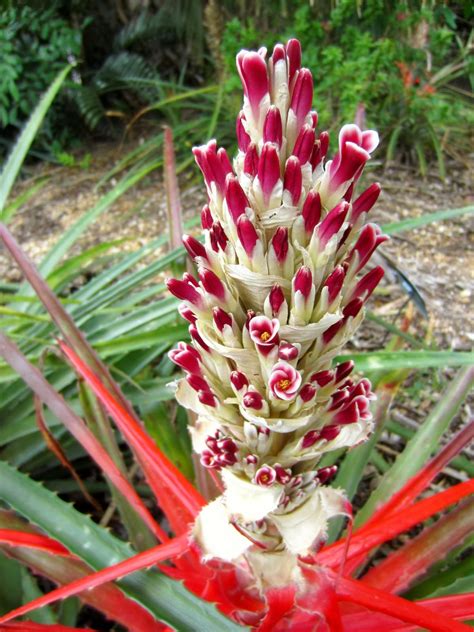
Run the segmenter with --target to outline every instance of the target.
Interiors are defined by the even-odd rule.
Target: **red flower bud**
[[[290,108],[295,114],[297,122],[297,128],[300,128],[311,109],[313,96],[313,80],[311,72],[307,69],[303,68],[298,73],[292,94]]]
[[[193,311],[186,305],[183,303],[179,305],[178,310],[181,316],[193,325],[196,322],[197,318]]]
[[[313,285],[312,283],[313,279],[312,274],[310,268],[306,266],[302,266],[296,273],[293,279],[293,287],[295,292],[300,292],[306,300],[309,296]]]
[[[306,124],[301,128],[295,143],[292,154],[297,157],[302,165],[303,165],[310,160],[313,150],[315,142],[315,133],[313,128],[310,125]]]
[[[180,300],[185,300],[198,307],[202,306],[203,302],[203,299],[201,295],[193,284],[183,280],[173,279],[168,279],[166,282],[169,291]]]
[[[354,223],[362,213],[368,213],[375,204],[381,192],[381,186],[377,183],[375,183],[370,186],[352,203],[351,222]]]
[[[269,109],[266,115],[263,131],[263,142],[270,142],[276,144],[280,149],[282,142],[282,123],[280,111],[274,104]]]
[[[213,219],[212,214],[208,205],[206,205],[202,208],[201,215],[201,223],[203,230],[208,230],[212,227],[213,221]]]
[[[252,259],[253,252],[259,238],[255,228],[253,224],[246,215],[241,215],[237,222],[237,233],[240,241],[248,257]]]
[[[250,143],[246,151],[244,160],[243,171],[250,176],[255,177],[257,174],[258,166],[259,162],[259,158],[256,146],[254,143]]]
[[[206,249],[204,245],[192,236],[188,235],[183,235],[182,241],[187,251],[192,259],[196,259],[196,257],[202,257],[208,261],[208,257]]]
[[[246,378],[245,374],[239,371],[232,371],[230,375],[230,380],[235,389],[239,392],[244,388],[248,387],[249,383],[248,379]]]
[[[293,205],[297,205],[302,193],[302,172],[299,159],[295,156],[290,156],[286,162],[284,178],[284,190],[287,190],[290,194]]]
[[[262,190],[263,196],[265,203],[268,203],[275,186],[280,178],[280,163],[277,150],[272,143],[265,143],[262,149],[258,163],[258,177]]]
[[[289,243],[288,232],[288,228],[284,227],[279,227],[276,231],[272,239],[271,244],[274,250],[278,263],[283,264],[286,260],[288,253]]]
[[[277,317],[283,304],[285,300],[284,294],[280,286],[276,284],[272,288],[269,295],[269,301],[272,311],[272,316]]]
[[[278,62],[284,60],[286,60],[286,55],[284,45],[277,43],[273,49],[272,58],[273,65],[274,65]]]
[[[354,362],[350,360],[336,366],[335,371],[335,383],[338,383],[345,379],[352,371],[354,367]]]
[[[296,39],[290,39],[287,43],[285,48],[288,61],[289,70],[288,77],[288,83],[290,87],[296,72],[300,69],[301,65],[301,46],[300,42]]]
[[[276,479],[280,484],[285,485],[291,481],[292,475],[291,469],[286,469],[281,466],[282,465],[276,464],[275,463],[274,470],[276,474]]]
[[[213,313],[213,319],[216,326],[219,331],[222,332],[225,326],[232,326],[232,316],[219,307],[214,307],[212,311]]]
[[[193,152],[197,163],[203,174],[208,188],[214,182],[219,192],[223,193],[225,185],[225,179],[228,172],[227,168],[228,166],[220,150],[218,155],[216,141],[213,140],[208,143],[199,147],[194,147]]]
[[[263,407],[263,398],[261,394],[255,391],[248,391],[243,397],[243,404],[246,408],[250,408],[256,410],[261,410]]]
[[[227,235],[219,222],[214,222],[211,229],[210,233],[211,243],[213,247],[216,252],[220,249],[223,251],[225,251],[228,241]]]
[[[311,235],[316,225],[319,223],[321,215],[321,201],[319,193],[317,193],[310,191],[307,196],[302,210],[302,214],[304,222],[304,227],[307,234]]]
[[[332,236],[339,231],[346,218],[349,207],[347,202],[344,201],[339,203],[336,207],[332,209],[318,227],[318,236],[322,247],[324,248]]]
[[[266,64],[264,60],[257,52],[241,51],[237,56],[237,67],[242,81],[244,92],[249,102],[254,117],[258,120],[259,116],[259,107],[263,98],[269,93],[269,84]]]
[[[328,288],[328,301],[330,306],[332,304],[339,294],[342,287],[345,275],[345,272],[342,266],[337,266],[325,281],[324,286]]]
[[[201,376],[197,374],[186,374],[186,380],[192,388],[196,391],[211,391],[211,390],[206,380]]]
[[[334,477],[337,471],[338,467],[334,465],[322,468],[316,471],[316,476],[320,484],[324,484]]]
[[[199,359],[189,350],[185,350],[181,348],[171,350],[168,354],[170,360],[176,364],[181,368],[190,373],[200,374],[201,372]]]
[[[238,218],[243,214],[245,214],[245,210],[249,205],[247,198],[239,182],[237,177],[232,175],[227,177],[226,184],[225,199],[230,213],[234,222],[237,223]]]
[[[303,386],[299,393],[299,395],[305,404],[306,403],[310,401],[314,398],[314,397],[316,393],[316,388],[310,384],[305,384],[307,385]]]
[[[359,280],[351,295],[351,299],[360,298],[365,302],[370,296],[381,280],[384,275],[384,270],[380,265],[371,270]]]
[[[226,290],[225,286],[218,276],[212,271],[204,268],[199,268],[199,277],[205,291],[215,297],[221,301],[225,300],[226,296]]]
[[[310,382],[316,382],[321,389],[328,384],[333,381],[334,375],[333,371],[328,370],[324,370],[314,373],[310,378]]]
[[[289,362],[296,359],[299,355],[299,351],[297,347],[287,342],[284,342],[279,345],[278,354],[278,358],[285,361]]]
[[[195,324],[191,324],[189,327],[189,332],[193,340],[201,346],[205,351],[210,352],[210,348],[209,347],[204,341],[199,333]]]

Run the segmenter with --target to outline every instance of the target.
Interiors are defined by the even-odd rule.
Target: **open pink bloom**
[[[278,361],[273,367],[268,383],[270,391],[274,397],[284,400],[290,400],[294,398],[301,384],[302,380],[301,374],[291,365],[284,361]]]
[[[250,337],[255,344],[258,350],[265,355],[269,353],[273,347],[277,344],[279,340],[278,333],[280,328],[280,324],[279,320],[275,318],[271,320],[265,316],[254,316],[249,323],[249,331]]]

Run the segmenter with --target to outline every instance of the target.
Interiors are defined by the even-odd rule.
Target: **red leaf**
[[[39,549],[55,555],[68,556],[70,555],[69,551],[60,543],[46,536],[10,529],[0,529],[0,542],[12,546],[26,546],[24,547]]]
[[[414,632],[419,630],[419,626],[414,626],[410,624],[402,624],[399,619],[391,616],[369,612],[365,608],[360,612],[343,615],[344,632],[380,632]],[[422,600],[415,602],[418,605],[429,609],[434,612],[438,612],[444,615],[448,615],[451,619],[460,620],[468,620],[474,618],[474,593],[467,593],[469,594],[452,595]]]
[[[138,554],[128,559],[69,583],[54,590],[0,617],[0,625],[12,619],[26,614],[37,608],[43,607],[60,599],[64,599],[93,588],[97,587],[144,568],[149,567],[183,553],[188,546],[187,536],[181,536],[163,544],[159,545],[147,551]]]
[[[74,631],[85,632],[96,632],[90,628],[76,628],[55,624],[42,624],[29,621],[23,621],[19,622],[6,623],[0,626],[0,630],[6,630],[12,632],[70,632]]]
[[[474,492],[474,479],[471,479],[421,501],[412,506],[401,511],[396,514],[367,527],[360,529],[352,538],[348,548],[347,561],[391,539],[465,497]],[[341,557],[346,546],[346,540],[342,539],[321,551],[317,556],[317,562],[334,568],[340,563]]]
[[[160,450],[131,415],[113,396],[84,362],[77,355],[72,349],[60,341],[60,347],[71,363],[90,387],[113,419],[132,448],[143,469],[149,483],[155,493],[163,509],[170,511],[169,519],[173,519],[173,528],[178,535],[187,532],[189,523],[193,523],[201,508],[206,504],[205,500],[179,470]]]
[[[439,453],[432,459],[396,493],[391,497],[389,501],[376,510],[370,519],[365,523],[364,528],[389,515],[410,504],[429,486],[432,481],[444,468],[465,446],[471,442],[474,437],[474,420],[472,420],[447,443]]]
[[[467,500],[416,537],[381,561],[364,576],[362,581],[379,589],[394,593],[399,593],[407,590],[414,580],[425,573],[430,566],[438,560],[444,559],[450,551],[463,542],[468,535],[474,531],[474,499]]]
[[[471,628],[446,617],[439,612],[433,612],[418,604],[362,584],[362,582],[348,578],[343,577],[338,579],[336,591],[339,600],[354,603],[365,607],[372,611],[384,613],[420,627],[428,629],[433,632],[468,632]],[[367,619],[370,623],[370,618],[367,614]]]

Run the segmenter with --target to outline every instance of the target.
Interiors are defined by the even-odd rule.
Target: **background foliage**
[[[472,44],[470,25],[473,10],[468,2],[381,0],[339,0],[333,3],[302,0],[276,0],[268,2],[181,0],[155,0],[148,2],[79,2],[28,0],[3,9],[0,18],[0,117],[4,130],[3,145],[9,142],[61,65],[73,58],[78,62],[58,105],[51,110],[37,146],[61,161],[68,161],[64,149],[75,145],[87,134],[102,138],[124,133],[139,120],[159,126],[165,118],[175,126],[207,111],[195,134],[202,140],[208,135],[208,119],[215,111],[216,125],[227,130],[239,107],[238,80],[233,73],[235,54],[242,46],[272,45],[294,35],[301,40],[305,51],[305,62],[315,74],[315,94],[322,128],[334,129],[364,113],[367,125],[380,130],[388,159],[397,159],[417,164],[423,174],[431,160],[437,159],[441,176],[445,175],[445,154],[458,159],[467,149],[463,126],[472,119],[472,110],[468,107],[472,84],[473,61],[469,54]],[[210,88],[210,96],[198,105],[194,99],[195,89]],[[211,90],[217,82],[222,90]]]

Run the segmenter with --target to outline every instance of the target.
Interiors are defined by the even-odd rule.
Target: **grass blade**
[[[415,229],[425,225],[440,221],[452,219],[465,214],[470,214],[474,212],[474,205],[470,205],[464,207],[439,211],[433,213],[425,214],[416,218],[409,218],[401,221],[389,223],[382,225],[381,228],[384,234],[392,235],[396,233]]]
[[[9,156],[0,176],[0,220],[5,221],[3,214],[3,210],[8,197],[31,145],[48,111],[62,84],[72,67],[72,65],[68,65],[62,70],[58,74],[48,89],[43,95],[22,131],[12,151]]]
[[[351,353],[340,355],[335,358],[335,362],[344,362],[349,358],[355,362],[356,369],[362,372],[385,370],[408,369],[444,368],[448,366],[467,366],[474,365],[474,353],[470,352],[434,351],[396,351],[392,352],[382,351],[377,352]]]

